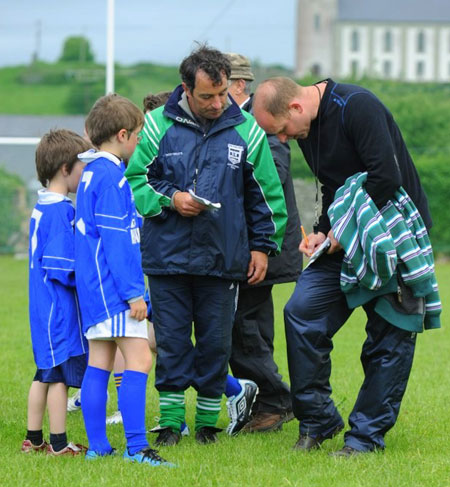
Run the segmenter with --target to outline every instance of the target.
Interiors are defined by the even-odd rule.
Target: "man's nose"
[[[222,101],[220,97],[219,96],[215,96],[212,105],[214,109],[221,109],[222,107]]]

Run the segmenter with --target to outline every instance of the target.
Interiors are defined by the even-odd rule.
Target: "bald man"
[[[294,448],[305,451],[319,448],[325,440],[333,437],[344,428],[343,420],[330,396],[330,385],[332,338],[353,312],[340,288],[340,275],[344,253],[332,232],[327,212],[337,189],[343,185],[348,177],[360,172],[367,172],[366,191],[378,208],[382,208],[401,185],[405,189],[415,204],[429,230],[432,224],[426,196],[399,129],[391,114],[375,95],[362,87],[337,83],[330,78],[309,86],[300,86],[290,79],[279,77],[267,80],[259,86],[255,94],[253,106],[255,118],[266,133],[275,134],[283,143],[292,138],[296,140],[317,182],[322,185],[322,210],[317,210],[314,231],[300,244],[300,250],[308,256],[329,237],[331,242],[329,250],[301,274],[294,292],[284,310],[288,352],[288,358],[294,414],[300,422],[300,436]],[[385,449],[384,436],[396,421],[411,369],[415,345],[415,334],[392,325],[375,312],[376,299],[370,299],[363,307],[367,315],[366,340],[363,346],[361,357],[365,378],[349,420],[350,430],[345,433],[345,446],[334,455],[345,456]]]

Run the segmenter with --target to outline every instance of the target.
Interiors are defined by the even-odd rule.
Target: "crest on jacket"
[[[237,169],[238,165],[241,161],[241,158],[244,151],[244,147],[238,145],[228,144],[228,159],[229,163],[227,165],[233,169]]]

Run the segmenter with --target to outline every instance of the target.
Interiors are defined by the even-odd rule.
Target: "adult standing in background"
[[[286,210],[281,186],[264,132],[257,125],[253,117],[240,109],[228,96],[229,61],[221,52],[202,45],[180,64],[182,84],[176,88],[165,105],[147,114],[141,142],[131,160],[126,174],[134,193],[137,207],[144,217],[143,268],[149,279],[157,348],[156,385],[160,395],[160,431],[156,444],[174,446],[180,439],[180,426],[185,416],[184,391],[192,385],[197,391],[197,405],[195,421],[196,440],[200,443],[217,442],[216,429],[231,349],[231,336],[238,281],[248,279],[249,284],[257,284],[265,278],[268,254],[279,253],[286,223]],[[191,342],[192,321],[196,340],[195,346]]]
[[[362,87],[337,83],[330,78],[304,88],[286,77],[268,79],[258,87],[254,99],[254,113],[259,124],[269,133],[277,135],[280,140],[296,139],[315,177],[322,185],[322,213],[317,216],[315,230],[301,243],[300,250],[309,256],[328,236],[331,240],[331,249],[302,273],[293,294],[285,308],[285,321],[294,414],[300,421],[300,436],[294,448],[307,451],[317,448],[344,428],[344,423],[331,397],[330,385],[332,338],[353,312],[340,287],[340,277],[344,253],[334,237],[327,211],[333,201],[336,190],[342,186],[349,177],[367,171],[365,190],[379,210],[393,197],[400,186],[406,190],[417,208],[427,228],[432,227],[426,196],[400,131],[391,114],[375,95]],[[349,420],[350,430],[345,433],[345,446],[335,454],[343,457],[385,448],[384,436],[396,421],[411,369],[415,346],[416,334],[389,323],[375,311],[376,299],[371,299],[363,305],[368,320],[366,327],[367,338],[363,346],[361,357],[365,378]]]
[[[238,303],[233,330],[233,338],[230,364],[234,377],[247,377],[257,383],[259,390],[252,412],[252,418],[242,430],[250,432],[267,432],[281,429],[283,423],[293,418],[289,386],[283,381],[273,356],[274,348],[274,313],[272,295],[273,284],[292,282],[296,282],[302,267],[302,256],[298,248],[301,240],[300,223],[292,178],[290,171],[290,151],[289,144],[281,141],[275,136],[268,135],[268,140],[272,154],[283,188],[288,216],[288,221],[280,255],[270,257],[265,280],[257,285],[249,285],[244,282],[240,285]],[[249,59],[237,53],[228,53],[231,69],[229,92],[243,110],[252,113],[252,102],[251,83],[255,80]]]

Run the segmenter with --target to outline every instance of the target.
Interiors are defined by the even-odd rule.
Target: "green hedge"
[[[433,226],[430,236],[435,253],[441,253],[450,254],[450,208],[448,195],[450,187],[450,169],[449,156],[444,155],[432,156],[427,156],[415,157],[415,161],[421,180],[422,184],[427,194],[431,213],[433,221]]]
[[[26,218],[26,202],[25,198],[26,192],[25,186],[23,182],[18,176],[8,173],[4,168],[0,167],[0,253],[13,253],[17,245],[23,248],[27,244],[21,241],[26,237],[23,234],[22,229],[26,223],[24,219]]]

